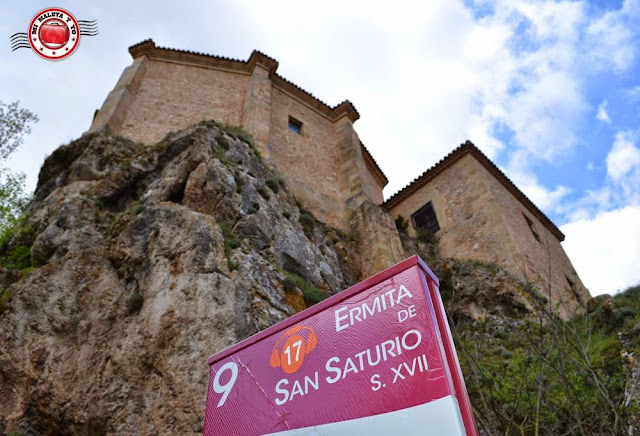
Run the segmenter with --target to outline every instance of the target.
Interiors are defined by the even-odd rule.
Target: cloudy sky
[[[566,233],[565,248],[583,281],[593,294],[611,293],[640,281],[640,0],[610,1],[474,1],[436,0],[407,2],[337,1],[310,2],[292,1],[205,1],[185,0],[181,2],[133,1],[86,2],[61,0],[56,3],[37,1],[13,2],[3,8],[0,33],[5,42],[0,54],[0,99],[6,103],[18,100],[41,118],[9,164],[12,169],[26,173],[29,190],[34,188],[43,159],[57,147],[80,136],[89,127],[94,111],[100,106],[131,59],[127,47],[150,37],[158,45],[246,59],[255,48],[279,60],[279,73],[332,106],[348,98],[362,115],[354,127],[390,180],[386,198],[407,184],[465,140],[473,141]],[[98,20],[100,35],[83,38],[78,51],[65,61],[47,62],[26,49],[10,52],[9,35],[25,31],[33,15],[49,5],[65,8],[81,20]]]

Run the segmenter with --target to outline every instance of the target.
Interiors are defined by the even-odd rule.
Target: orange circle
[[[283,346],[281,353],[281,358],[280,360],[282,369],[288,374],[292,374],[298,370],[304,361],[306,345],[305,339],[300,334],[295,334],[289,337]]]

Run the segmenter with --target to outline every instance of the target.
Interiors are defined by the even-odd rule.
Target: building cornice
[[[346,100],[333,107],[330,106],[310,93],[276,73],[279,64],[276,60],[255,49],[247,61],[186,50],[181,50],[156,46],[152,39],[148,39],[129,47],[129,52],[134,59],[143,56],[153,60],[176,63],[250,75],[258,65],[268,71],[273,86],[286,93],[330,120],[334,122],[345,116],[353,123],[359,119],[359,114],[356,108],[350,101]],[[386,186],[388,180],[367,149],[361,144],[362,150],[367,166],[381,186]]]
[[[565,236],[558,228],[495,164],[470,141],[466,141],[435,165],[429,169],[404,188],[396,193],[382,204],[387,210],[391,210],[431,181],[466,155],[471,155],[481,164],[533,215],[560,241],[564,240]]]
[[[371,154],[361,141],[360,143],[361,149],[363,154],[366,166],[373,175],[378,184],[383,188],[389,183],[387,178],[378,165]]]
[[[335,121],[346,115],[353,123],[359,119],[359,115],[353,104],[347,100],[333,107],[325,103],[310,93],[284,78],[276,73],[279,63],[274,59],[258,51],[254,50],[247,61],[186,50],[181,50],[156,46],[151,38],[129,47],[129,52],[134,59],[144,55],[150,59],[187,64],[202,67],[251,74],[258,65],[268,70],[274,86],[279,88],[294,96],[332,121]]]

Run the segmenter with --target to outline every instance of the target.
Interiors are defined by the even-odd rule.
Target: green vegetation
[[[487,262],[479,260],[472,260],[472,265],[476,268],[483,269],[493,273],[496,273],[499,269],[499,267],[494,263]]]
[[[1,316],[4,312],[8,303],[12,296],[12,292],[9,290],[0,290],[0,314]]]
[[[614,298],[616,309],[610,304],[599,304],[587,314],[565,322],[546,309],[545,301],[539,300],[534,317],[473,322],[460,315],[450,294],[447,309],[461,364],[478,424],[490,433],[497,431],[501,434],[575,434],[608,435],[623,434],[629,415],[640,412],[637,405],[625,404],[625,376],[621,357],[622,347],[618,334],[620,330],[630,332],[640,321],[640,286],[630,289]],[[640,355],[640,335],[627,334],[629,351]],[[441,292],[449,285],[443,282]]]
[[[224,239],[224,249],[225,255],[227,262],[228,268],[233,271],[239,267],[239,263],[231,258],[232,250],[240,247],[242,242],[235,234],[230,224],[226,222],[219,223]]]
[[[316,220],[314,216],[309,212],[303,209],[300,210],[299,221],[306,236],[309,238],[313,235],[313,232]]]
[[[280,188],[280,182],[278,179],[271,177],[266,180],[266,185],[276,194],[279,192]]]
[[[270,199],[270,195],[266,189],[265,187],[261,186],[257,188],[257,191],[264,199],[268,201]]]
[[[404,234],[408,234],[408,221],[402,216],[398,216],[395,220],[395,224],[398,231],[399,232]]]
[[[4,229],[0,235],[0,267],[10,269],[21,270],[22,274],[27,274],[35,265],[32,264],[30,253],[30,249],[35,237],[33,230],[27,222],[30,215],[26,214],[15,219],[13,226]]]
[[[296,287],[300,289],[303,293],[305,304],[309,307],[317,303],[326,299],[326,294],[320,289],[298,274],[284,270],[280,270],[286,277],[283,283],[285,291],[289,292]]]
[[[254,139],[250,133],[245,130],[243,126],[238,126],[226,123],[220,123],[213,120],[203,120],[198,125],[209,127],[216,127],[220,129],[230,136],[249,144],[254,153],[257,157],[261,158],[261,154],[255,145]],[[220,134],[217,139],[219,144],[227,151],[229,148],[229,144],[225,137],[224,139]]]
[[[22,144],[24,135],[31,133],[31,123],[38,122],[38,117],[27,109],[20,108],[18,101],[8,104],[0,101],[0,233],[4,233],[7,229],[14,227],[28,201],[28,197],[25,193],[25,174],[17,173],[3,166],[10,157]]]
[[[249,133],[241,126],[232,125],[227,123],[225,123],[219,126],[224,132],[233,137],[241,140],[253,146],[254,144],[254,140],[251,134]]]
[[[13,226],[4,228],[0,234],[0,268],[5,268],[11,270],[18,270],[20,276],[25,277],[37,266],[31,257],[30,250],[35,238],[35,234],[32,228],[27,222],[29,215],[25,214],[14,220]],[[5,310],[7,305],[13,294],[10,289],[0,289],[0,316]]]
[[[226,165],[230,165],[233,163],[232,162],[226,154],[225,149],[222,147],[216,147],[215,150],[215,157],[222,163]]]
[[[127,314],[130,315],[137,313],[141,310],[144,302],[144,296],[137,291],[136,290],[133,294],[128,297],[125,303],[127,308]]]
[[[145,210],[146,206],[143,204],[137,203],[139,204],[135,204],[135,205],[132,209],[132,213],[133,215],[137,215],[141,213],[141,212]]]
[[[234,178],[236,185],[236,192],[240,195],[243,191],[244,184],[244,180],[241,174],[237,171],[234,174]]]
[[[110,225],[109,234],[113,234],[113,233],[117,228],[127,217],[131,216],[135,216],[139,214],[145,210],[146,206],[138,201],[135,201],[130,203],[124,211],[113,216],[112,220]]]
[[[429,244],[433,244],[437,242],[437,241],[434,235],[426,230],[427,229],[419,228],[416,231],[416,239],[421,242]]]

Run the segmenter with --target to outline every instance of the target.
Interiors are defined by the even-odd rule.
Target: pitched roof
[[[432,180],[467,154],[471,155],[489,171],[515,197],[520,201],[522,205],[544,225],[558,240],[563,241],[565,236],[553,223],[499,168],[470,141],[466,141],[435,165],[429,169],[404,188],[396,193],[383,203],[383,206],[388,209],[392,209]]]
[[[359,114],[355,107],[350,101],[346,100],[332,107],[305,90],[276,73],[279,63],[274,59],[258,51],[254,50],[247,61],[186,50],[181,50],[172,48],[158,47],[152,39],[148,39],[129,47],[129,51],[133,58],[144,56],[154,59],[177,62],[247,74],[251,74],[256,64],[262,65],[269,71],[270,77],[274,85],[294,96],[332,121],[336,120],[343,116],[347,116],[352,123],[359,119]],[[388,180],[365,146],[361,143],[361,149],[368,167],[383,187],[387,184]]]

